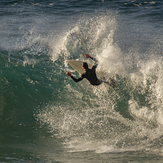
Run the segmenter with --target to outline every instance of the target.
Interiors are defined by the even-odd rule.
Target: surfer
[[[103,82],[113,87],[114,89],[116,86],[116,84],[114,80],[110,78],[109,82],[102,80],[97,78],[96,71],[96,69],[98,65],[98,61],[94,58],[87,54],[85,54],[85,57],[88,58],[93,59],[91,60],[95,61],[95,63],[91,69],[88,68],[88,64],[85,62],[83,62],[82,68],[86,71],[77,79],[73,76],[72,76],[70,71],[67,71],[66,74],[70,77],[76,82],[78,82],[84,79],[85,78],[93,85],[99,86],[97,85],[99,85]]]

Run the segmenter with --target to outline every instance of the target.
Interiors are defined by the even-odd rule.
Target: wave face
[[[155,145],[154,150],[150,149],[155,143],[155,141],[161,141],[162,134],[161,130],[163,121],[162,120],[162,79],[162,58],[161,60],[151,52],[151,54],[138,53],[134,48],[124,55],[122,51],[114,40],[114,36],[116,32],[117,21],[109,16],[95,17],[90,21],[88,22],[85,17],[85,22],[77,25],[65,35],[64,40],[61,44],[62,48],[62,65],[64,73],[63,74],[64,78],[61,85],[58,94],[58,100],[45,106],[39,111],[38,120],[48,124],[51,129],[56,135],[65,139],[70,151],[81,151],[94,150],[98,153],[108,152],[116,150],[120,151],[149,150],[154,151],[157,147],[157,151],[161,152],[160,146],[156,147]],[[91,86],[86,80],[76,84],[70,78],[64,76],[66,69],[72,69],[65,63],[66,59],[78,59],[90,62],[89,60],[84,59],[83,54],[87,52],[98,59],[100,63],[97,72],[99,76],[112,77],[116,80],[120,90],[115,90],[115,91],[104,84],[98,87]],[[76,76],[79,74],[73,72]]]
[[[115,154],[118,160],[127,161],[125,157],[130,157],[132,161],[137,161],[135,155],[141,154],[139,162],[143,162],[143,157],[153,161],[162,160],[163,114],[163,75],[162,42],[163,34],[161,23],[163,18],[160,14],[162,1],[153,2],[125,1],[118,2],[106,1],[81,1],[64,1],[50,2],[34,1],[30,2],[22,1],[9,1],[5,2],[0,2],[2,6],[0,10],[1,15],[0,36],[0,72],[1,76],[0,81],[0,126],[1,130],[0,137],[1,147],[2,151],[0,160],[5,162],[10,160],[19,162],[30,161],[51,161],[68,162],[69,158],[73,163],[77,161],[77,157],[83,158],[83,162],[91,162],[91,156],[97,163],[96,156],[104,162],[108,160],[114,162]],[[68,69],[76,77],[80,76],[67,64],[67,60],[74,59],[85,61],[92,65],[92,61],[84,57],[85,52],[96,58],[99,62],[97,73],[98,78],[115,78],[119,89],[114,90],[107,85],[93,86],[86,80],[76,83],[65,74]],[[77,154],[74,158],[71,153]]]

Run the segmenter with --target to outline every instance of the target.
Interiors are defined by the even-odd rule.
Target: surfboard
[[[86,71],[82,68],[83,61],[75,60],[68,60],[68,64],[75,70],[80,74],[82,74]]]

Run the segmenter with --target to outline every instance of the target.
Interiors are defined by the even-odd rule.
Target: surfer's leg
[[[103,84],[101,83],[104,82],[100,79],[98,79],[97,85]]]
[[[105,78],[104,77],[101,81],[105,83],[114,88],[118,87],[117,86],[116,81],[115,83],[114,79],[110,78],[109,79],[107,82]]]

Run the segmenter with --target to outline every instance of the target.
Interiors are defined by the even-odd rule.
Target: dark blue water
[[[126,162],[159,163],[163,161],[163,107],[163,21],[163,1],[113,0],[87,0],[83,1],[75,0],[44,1],[34,0],[29,1],[1,0],[0,3],[0,162],[12,162],[16,163],[29,162],[79,163],[95,163],[107,162],[111,163]],[[76,83],[65,74],[67,70],[72,71],[73,75],[77,77],[80,75],[67,64],[68,59],[77,59],[86,61],[91,64],[92,62],[84,57],[85,52],[99,60],[99,64],[97,70],[98,77],[103,77],[107,78],[111,77],[115,79],[120,90],[114,90],[104,84],[97,87],[91,86],[87,80]]]

